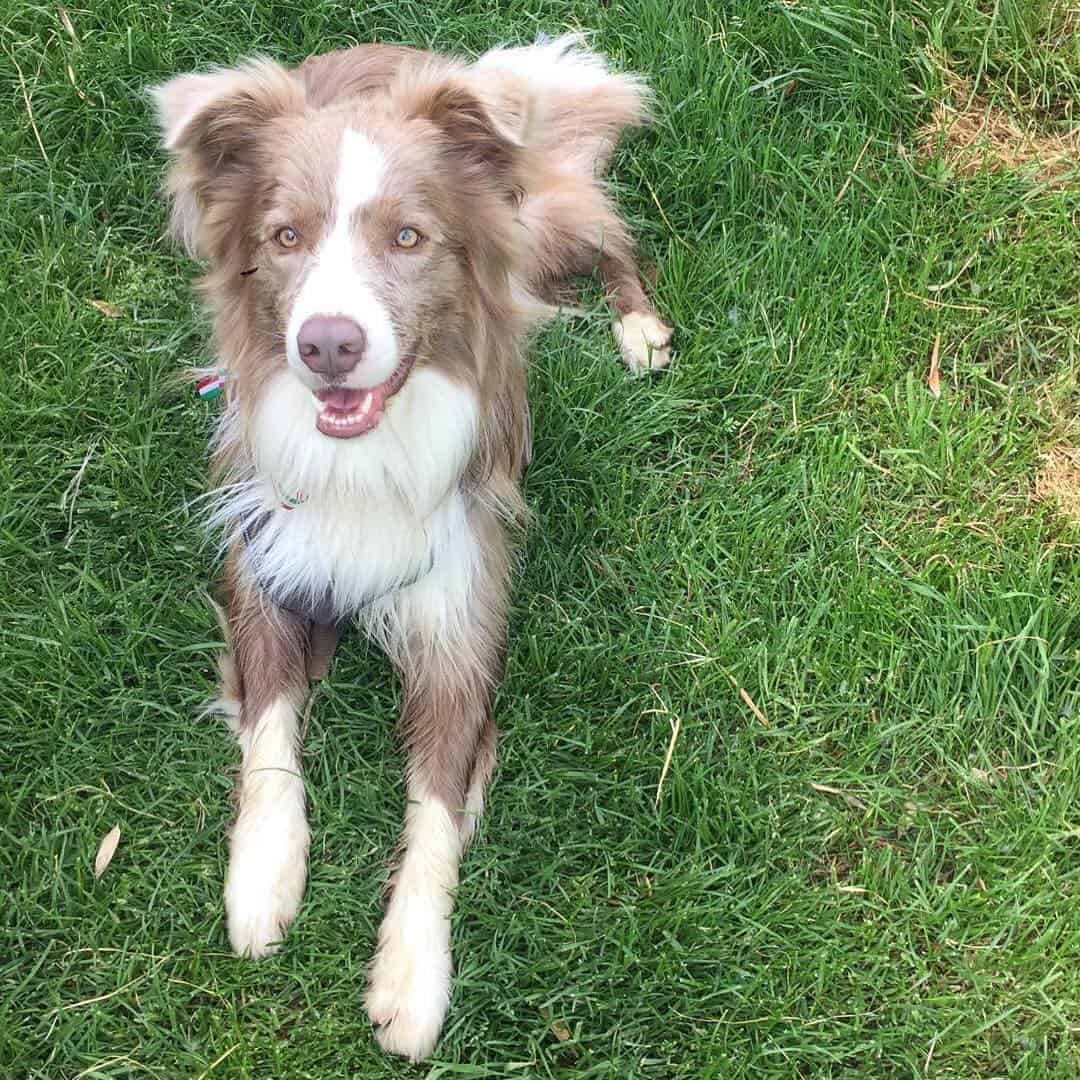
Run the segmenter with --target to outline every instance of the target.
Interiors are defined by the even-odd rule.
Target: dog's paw
[[[424,911],[422,900],[403,918],[387,917],[380,930],[380,944],[370,971],[365,1003],[377,1040],[384,1050],[417,1062],[430,1055],[438,1039],[449,1004],[452,968],[446,918],[438,911]]]
[[[234,951],[239,955],[260,958],[276,952],[285,931],[298,912],[306,882],[309,831],[304,815],[287,803],[275,807],[260,807],[258,812],[242,812],[233,830],[225,896],[229,938]]]
[[[635,373],[662,369],[670,365],[673,330],[649,312],[632,312],[613,323],[614,336],[624,360],[630,370]]]

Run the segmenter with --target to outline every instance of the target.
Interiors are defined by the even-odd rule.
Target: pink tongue
[[[362,401],[365,390],[342,388],[327,388],[316,391],[316,397],[325,405],[334,410],[348,413],[357,409]]]

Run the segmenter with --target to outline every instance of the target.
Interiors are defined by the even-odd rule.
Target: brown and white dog
[[[168,180],[174,233],[210,267],[201,284],[228,383],[215,454],[216,520],[229,537],[223,589],[228,652],[222,659],[221,710],[230,717],[243,754],[225,895],[229,936],[236,952],[257,957],[273,952],[303,898],[309,842],[297,725],[311,678],[324,675],[342,626],[358,622],[383,646],[401,673],[401,734],[409,754],[403,844],[370,972],[366,1004],[382,1047],[417,1061],[432,1052],[447,1010],[451,985],[450,916],[460,857],[475,829],[497,749],[490,702],[501,675],[507,621],[508,525],[524,513],[518,484],[531,450],[523,348],[527,330],[547,315],[567,276],[598,270],[617,316],[614,335],[632,371],[666,366],[671,336],[643,293],[628,233],[598,180],[623,129],[644,121],[646,90],[639,78],[611,73],[604,59],[570,37],[522,48],[495,49],[471,64],[405,48],[370,44],[310,59],[293,71],[261,58],[234,69],[179,76],[154,90],[164,147],[173,155]]]

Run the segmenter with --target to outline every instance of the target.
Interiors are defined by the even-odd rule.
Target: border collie
[[[299,742],[300,715],[311,680],[325,674],[342,627],[358,623],[384,648],[402,677],[400,733],[408,754],[406,807],[401,847],[364,999],[382,1047],[417,1061],[433,1051],[451,993],[450,917],[460,858],[476,827],[497,751],[491,701],[501,675],[507,621],[510,525],[526,516],[518,485],[531,444],[523,348],[528,331],[556,309],[570,276],[597,270],[614,311],[616,344],[633,372],[669,364],[671,334],[644,294],[628,232],[598,179],[624,129],[645,121],[647,89],[570,36],[523,48],[498,48],[469,63],[403,47],[366,45],[313,58],[291,70],[259,58],[233,69],[178,76],[153,90],[164,147],[172,157],[167,181],[173,232],[208,268],[200,289],[211,314],[227,394],[214,449],[215,521],[227,537],[222,617],[229,649],[222,657],[219,708],[230,720],[243,752],[225,893],[229,937],[236,952],[258,958],[272,952],[297,913],[305,887],[309,838]]]

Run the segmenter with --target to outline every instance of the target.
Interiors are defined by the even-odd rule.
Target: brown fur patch
[[[239,568],[239,553],[233,550],[226,563],[222,592],[226,613],[229,653],[220,666],[227,679],[222,693],[230,692],[241,701],[240,728],[252,727],[264,711],[279,697],[286,696],[299,708],[307,691],[307,670],[309,646],[309,629],[304,621],[267,601]]]
[[[474,781],[484,784],[493,767],[496,732],[491,716],[493,693],[501,680],[505,648],[509,584],[509,554],[505,529],[497,514],[483,507],[474,507],[469,519],[482,549],[483,571],[477,575],[464,635],[451,653],[439,635],[428,637],[423,627],[414,627],[403,651],[394,658],[403,675],[401,732],[409,752],[409,768],[412,779],[456,812],[465,808],[467,791]]]
[[[403,46],[363,44],[354,47],[308,58],[296,71],[303,78],[308,104],[315,109],[350,98],[365,96],[384,89],[396,77],[406,70],[422,68],[432,62],[431,54]]]

